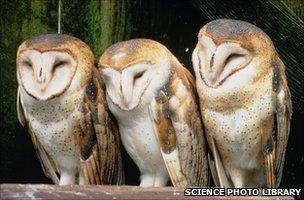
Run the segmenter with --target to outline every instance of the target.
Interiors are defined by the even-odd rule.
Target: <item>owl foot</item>
[[[159,187],[166,186],[168,181],[168,176],[164,175],[154,174],[144,174],[140,176],[141,181],[140,186],[143,187]]]
[[[68,170],[70,171],[62,171],[60,178],[59,185],[66,185],[75,184],[75,178],[76,172],[72,170]]]

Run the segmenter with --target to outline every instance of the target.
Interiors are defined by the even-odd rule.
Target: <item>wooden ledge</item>
[[[234,199],[267,200],[287,200],[295,199],[292,197],[265,197],[261,196],[251,197],[226,197],[204,196],[194,197],[184,196],[184,189],[180,188],[167,187],[155,188],[144,188],[133,186],[108,186],[86,185],[82,186],[78,185],[61,186],[55,185],[29,184],[1,184],[1,200],[8,199],[32,199],[36,200],[41,199],[207,199],[205,200],[218,199],[224,200],[226,199],[230,200]]]

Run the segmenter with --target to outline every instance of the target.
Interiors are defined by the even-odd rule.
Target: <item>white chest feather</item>
[[[76,141],[76,136],[80,131],[79,120],[81,116],[81,112],[79,110],[81,101],[80,98],[76,98],[71,101],[67,100],[63,100],[53,101],[46,103],[37,103],[33,104],[30,100],[30,97],[23,93],[22,97],[24,110],[25,110],[26,117],[32,130],[41,144],[53,159],[59,168],[63,167],[66,168],[76,168],[79,164],[80,151]]]
[[[79,127],[78,122],[75,118],[77,116],[76,111],[67,118],[59,122],[44,123],[34,120],[32,121],[31,126],[37,137],[40,142],[51,156],[57,161],[59,165],[65,166],[74,165],[78,165],[78,161],[80,156],[79,148],[77,144],[75,139],[76,135],[80,131]]]
[[[246,86],[237,84],[231,84],[220,89],[214,90],[205,86],[202,82],[198,82],[199,84],[200,98],[204,100],[201,103],[201,108],[207,136],[214,138],[217,143],[218,148],[221,153],[222,159],[236,167],[243,167],[249,169],[253,169],[262,165],[262,145],[261,141],[262,131],[261,133],[263,121],[271,120],[273,113],[272,97],[271,78],[267,78],[262,82],[255,86],[250,78],[248,78],[249,83]]]
[[[132,112],[127,111],[123,111],[114,106],[110,103],[109,107],[115,116],[117,120],[119,125],[119,129],[122,141],[123,144],[129,154],[143,173],[147,172],[154,173],[159,170],[165,170],[165,165],[160,151],[160,147],[154,131],[153,125],[149,114],[148,105],[146,108],[142,109],[133,110]]]

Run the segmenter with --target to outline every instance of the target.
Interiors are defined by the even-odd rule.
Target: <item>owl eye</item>
[[[133,84],[135,84],[135,82],[143,76],[146,71],[146,70],[142,71],[141,71],[137,73],[136,73],[133,79]]]
[[[233,60],[238,59],[244,56],[245,55],[241,54],[233,53],[234,54],[230,54],[226,60],[225,63],[225,65]]]
[[[228,67],[229,66],[233,66],[231,65],[237,66],[241,64],[246,60],[246,56],[243,54],[233,53],[229,55],[225,61],[224,66]]]
[[[23,61],[23,65],[29,68],[32,68],[32,62],[28,60],[24,60],[26,61]]]
[[[53,69],[55,69],[64,65],[68,64],[68,61],[62,60],[60,61],[56,61],[54,64]]]
[[[134,80],[141,78],[145,72],[146,71],[142,71],[138,73],[134,76]]]

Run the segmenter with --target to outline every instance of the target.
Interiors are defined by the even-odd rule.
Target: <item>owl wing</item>
[[[290,125],[292,114],[292,108],[291,97],[289,89],[287,84],[287,80],[285,74],[285,67],[282,61],[277,57],[273,72],[273,95],[275,118],[274,125],[272,124],[263,126],[265,130],[263,133],[263,153],[264,153],[266,169],[267,187],[278,187],[281,181],[282,173],[283,168],[285,159],[285,154],[288,141]],[[273,130],[272,132],[268,130]],[[267,127],[270,126],[270,128]]]
[[[216,141],[212,136],[208,138],[209,149],[208,158],[208,159],[210,170],[216,187],[222,187],[220,188],[226,187],[224,188],[234,187],[234,185],[229,174],[226,173],[220,154],[218,150],[218,147],[216,143]]]
[[[20,87],[19,85],[17,92],[17,115],[19,122],[23,125],[21,126],[25,126],[26,124],[26,119],[24,113],[24,112],[21,101],[20,96]]]
[[[28,129],[32,142],[37,154],[41,164],[43,170],[46,176],[50,178],[54,183],[55,184],[59,184],[59,176],[55,173],[59,171],[58,170],[53,160],[52,159],[45,150],[36,137],[31,127],[27,122],[23,107],[22,106],[22,100],[20,96],[20,86],[18,87],[17,98],[17,115],[20,122],[23,126],[28,125]]]
[[[122,162],[120,152],[120,141],[117,127],[113,117],[109,114],[104,91],[104,85],[98,70],[94,67],[92,78],[89,84],[87,85],[82,112],[84,116],[81,122],[81,127],[82,133],[77,137],[81,152],[81,164],[85,179],[87,184],[123,184],[124,181],[123,176]]]
[[[150,114],[154,125],[154,129],[160,145],[162,155],[172,182],[175,187],[198,186],[207,186],[209,181],[208,172],[205,143],[202,124],[201,120],[193,77],[188,71],[181,66],[176,66],[181,64],[176,62],[175,66],[176,73],[172,76],[168,82],[160,91],[157,97],[153,99],[150,108]]]

